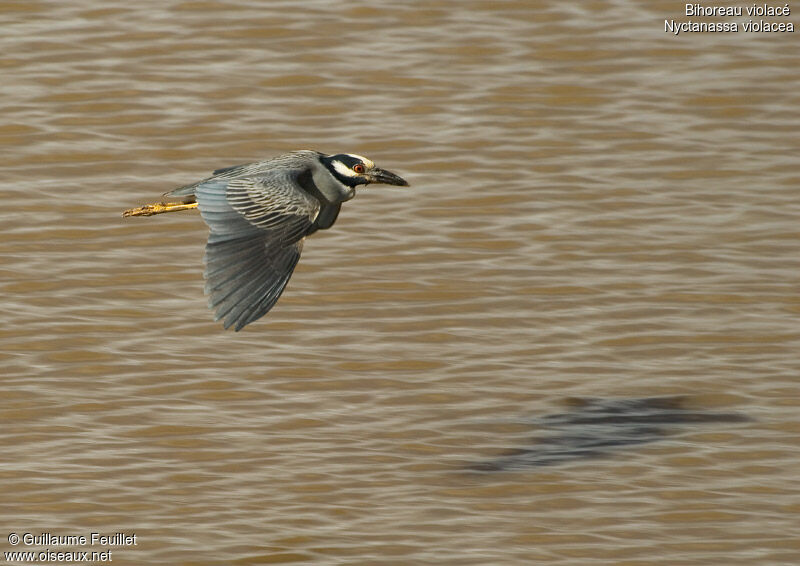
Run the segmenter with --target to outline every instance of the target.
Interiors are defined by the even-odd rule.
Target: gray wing
[[[216,310],[215,320],[224,319],[224,328],[234,326],[237,331],[265,314],[276,303],[288,281],[301,253],[303,238],[311,227],[319,211],[320,203],[298,189],[291,170],[279,170],[267,175],[242,179],[212,179],[197,186],[195,193],[201,214],[210,229],[205,258],[206,293],[210,295],[209,306]]]
[[[255,237],[207,243],[205,261],[206,293],[210,295],[209,307],[216,310],[215,320],[223,319],[223,325],[226,329],[232,326],[237,331],[266,314],[279,299],[299,259],[302,248],[302,240],[274,250],[263,237]]]
[[[243,177],[249,174],[255,174],[257,166],[261,165],[264,162],[256,162],[222,168],[213,171],[212,176],[201,181],[173,189],[163,194],[164,200],[173,200],[179,197],[194,197],[196,192],[201,186],[218,181],[228,181],[237,177]]]
[[[214,170],[211,176],[201,181],[174,189],[163,194],[165,201],[180,197],[187,201],[193,197],[200,186],[214,181],[269,175],[278,170],[286,171],[295,168],[298,162],[315,162],[324,154],[309,150],[301,150],[282,155],[264,161],[252,162],[221,168]]]

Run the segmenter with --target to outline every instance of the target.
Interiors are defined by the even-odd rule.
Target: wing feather
[[[282,293],[288,280],[288,275],[286,281],[278,279],[274,280],[267,280],[257,289],[252,293],[250,303],[241,302],[236,312],[230,313],[236,321],[236,330],[240,329],[247,324],[256,320],[268,312],[277,301]],[[276,263],[277,271],[291,274],[299,259],[302,248],[303,240],[294,244],[294,250],[287,250],[280,257],[276,257]]]
[[[224,319],[225,329],[235,325],[235,330],[239,330],[249,323],[266,314],[277,301],[286,286],[299,259],[302,246],[302,241],[275,249],[269,247],[263,238],[255,237],[235,241],[241,247],[233,258],[225,252],[226,244],[208,243],[206,247],[207,280],[206,292],[209,296],[209,307],[215,310],[215,320]]]
[[[294,179],[299,172],[286,168],[277,169],[254,177],[229,179],[213,178],[197,184],[195,194],[201,214],[210,229],[205,258],[206,292],[209,296],[209,307],[215,310],[215,320],[223,319],[224,328],[234,327],[237,331],[267,313],[277,301],[288,282],[300,256],[303,238],[310,230],[319,212],[320,202],[299,189]]]

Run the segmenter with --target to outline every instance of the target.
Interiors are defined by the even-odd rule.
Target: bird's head
[[[407,182],[399,176],[389,171],[375,166],[374,162],[367,158],[356,154],[338,154],[323,157],[322,161],[334,176],[343,184],[352,187],[374,183],[402,186],[408,186]]]

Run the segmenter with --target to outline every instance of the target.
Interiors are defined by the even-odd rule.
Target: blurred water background
[[[4,156],[0,181],[0,373],[0,538],[3,551],[45,549],[6,542],[7,533],[137,533],[136,547],[114,548],[113,563],[203,565],[285,563],[333,564],[768,565],[800,563],[800,395],[800,236],[798,188],[800,53],[795,33],[665,33],[664,20],[686,21],[683,2],[354,1],[8,2],[0,4],[0,147]],[[236,335],[213,322],[201,289],[205,224],[192,212],[122,220],[120,212],[222,167],[302,148],[364,154],[410,181],[410,189],[370,186],[344,206],[335,228],[311,237],[285,295],[269,315]],[[567,453],[601,425],[615,450],[538,467],[532,458],[553,415],[573,428],[555,442]],[[627,407],[662,407],[644,400],[676,397],[697,418],[663,422],[648,443],[614,442],[616,422],[623,440],[631,435]],[[588,421],[568,415],[583,403],[615,408],[615,421]]]

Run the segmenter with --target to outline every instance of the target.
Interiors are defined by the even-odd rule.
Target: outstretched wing
[[[265,314],[277,301],[288,281],[301,253],[303,239],[312,225],[319,211],[320,203],[296,187],[295,171],[286,169],[252,178],[236,179],[211,179],[197,187],[195,192],[202,217],[210,229],[205,258],[206,293],[210,295],[209,306],[216,310],[215,320],[224,319],[224,328],[233,326],[237,331]]]
[[[209,307],[216,310],[215,320],[223,319],[223,324],[226,329],[232,326],[237,331],[266,314],[274,305],[282,293],[299,259],[303,240],[278,248],[271,248],[269,242],[259,235],[247,238],[207,243],[205,259],[206,294],[210,295]]]

